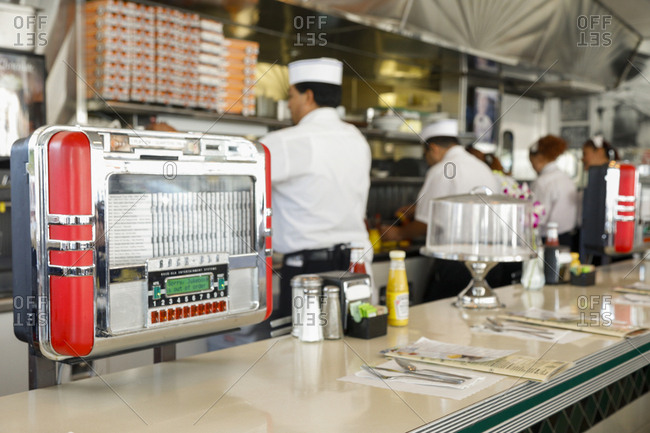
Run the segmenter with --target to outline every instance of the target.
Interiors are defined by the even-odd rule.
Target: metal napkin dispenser
[[[330,285],[338,286],[340,291],[341,312],[343,329],[348,330],[347,321],[349,310],[350,303],[357,301],[366,302],[370,303],[372,292],[371,283],[369,275],[365,274],[352,273],[347,271],[330,271],[317,274],[322,278],[323,287]]]
[[[31,137],[15,142],[11,152],[14,310],[14,331],[18,338],[31,344],[37,352],[50,359],[93,358],[202,336],[263,321],[271,313],[270,158],[266,148],[242,138],[197,134],[56,126],[40,128]]]

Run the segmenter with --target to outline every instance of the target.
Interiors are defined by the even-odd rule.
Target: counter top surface
[[[0,294],[0,313],[8,312],[13,310],[13,300],[11,292],[4,294]]]
[[[469,327],[495,312],[458,310],[448,299],[412,307],[409,327],[389,328],[386,336],[368,340],[349,338],[318,343],[301,343],[290,335],[182,359],[0,398],[0,417],[4,431],[93,432],[111,431],[136,432],[154,430],[158,432],[194,431],[281,432],[389,432],[408,431],[450,415],[457,415],[464,409],[496,396],[502,400],[522,390],[534,393],[545,385],[508,377],[462,401],[404,393],[336,380],[357,371],[364,362],[373,365],[384,361],[380,350],[414,341],[422,336],[450,343],[516,350],[520,353],[546,359],[573,361],[614,350],[632,354],[641,343],[648,351],[648,334],[637,337],[646,340],[624,339],[590,334],[572,343],[560,344],[472,332]],[[616,283],[638,281],[638,270],[623,279],[634,265],[623,261],[598,273],[598,285],[590,287],[546,286],[541,292],[525,291],[518,285],[496,290],[508,312],[531,307],[577,313],[598,311]],[[615,303],[621,295],[615,294],[612,314],[632,320],[639,325],[650,326],[650,306]],[[647,359],[648,355],[639,351],[639,356]],[[583,296],[590,301],[586,308]]]

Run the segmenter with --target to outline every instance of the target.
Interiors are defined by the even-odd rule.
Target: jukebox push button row
[[[149,320],[149,324],[152,325],[197,317],[210,315],[218,313],[223,313],[227,311],[227,303],[224,299],[220,301],[215,301],[202,303],[188,306],[171,308],[162,308],[150,312]]]
[[[228,255],[224,253],[201,254],[155,258],[147,260],[148,302],[148,313],[147,321],[149,325],[153,325],[202,316],[225,312],[227,308],[228,290]]]

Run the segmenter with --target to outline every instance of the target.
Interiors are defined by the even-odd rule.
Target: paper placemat
[[[510,354],[517,351],[508,351],[491,349],[473,346],[464,346],[454,345],[422,337],[415,342],[404,346],[391,348],[381,352],[386,356],[400,358],[431,364],[442,365],[453,368],[465,369],[483,373],[491,373],[505,375],[535,381],[544,381],[561,372],[571,367],[573,363],[564,361],[552,360],[546,360],[530,356]],[[453,353],[447,351],[450,347],[454,349]]]
[[[631,293],[626,293],[621,296],[616,298],[611,301],[615,304],[635,305],[650,306],[650,296],[646,295],[642,295]]]
[[[650,296],[650,286],[642,282],[637,282],[624,286],[615,287],[614,292],[625,293],[632,293],[634,294]]]
[[[529,309],[529,310],[518,312],[511,312],[497,316],[498,319],[556,328],[596,334],[623,338],[632,336],[646,332],[646,328],[636,326],[606,325],[597,317],[595,323],[591,316],[585,315],[576,317],[560,316],[555,312],[537,309]]]
[[[516,331],[504,330],[499,332],[481,325],[471,327],[473,332],[478,332],[496,335],[506,336],[526,340],[531,340],[559,344],[568,344],[587,337],[587,334],[573,331],[540,327],[540,329],[548,330],[549,334],[547,338],[532,334]]]
[[[360,370],[353,374],[337,379],[342,381],[393,390],[393,391],[414,393],[456,400],[461,400],[470,396],[502,380],[503,376],[493,374],[476,372],[440,366],[436,366],[435,369],[440,371],[472,377],[461,384],[450,384],[427,381],[421,381],[413,379],[407,379],[403,381],[400,379],[382,380],[363,370]],[[378,365],[381,367],[393,369],[402,370],[396,362],[392,360]],[[420,368],[432,367],[421,363],[414,363]],[[388,376],[396,374],[381,370],[381,374]]]

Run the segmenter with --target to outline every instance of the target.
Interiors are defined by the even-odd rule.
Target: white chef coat
[[[429,208],[431,199],[452,195],[467,194],[474,188],[480,186],[486,186],[495,194],[500,193],[501,189],[495,176],[486,164],[468,152],[461,145],[454,145],[448,149],[442,160],[428,169],[423,186],[418,195],[415,214],[415,220],[428,224],[429,220]]]
[[[531,190],[534,194],[536,199],[544,206],[545,211],[545,215],[541,216],[539,225],[541,234],[546,236],[546,226],[548,222],[556,222],[558,225],[558,233],[561,234],[569,232],[575,228],[577,221],[578,199],[577,189],[572,179],[564,172],[559,167],[555,162],[551,162],[544,167],[538,177],[531,185]]]
[[[325,107],[314,110],[306,115],[295,126],[272,132],[259,140],[270,149],[271,156],[272,204],[273,212],[273,250],[286,254],[306,249],[326,248],[341,243],[360,243],[369,248],[368,233],[364,223],[370,180],[371,151],[368,143],[356,127],[341,120],[334,108]]]

